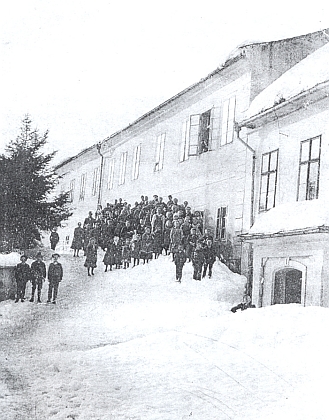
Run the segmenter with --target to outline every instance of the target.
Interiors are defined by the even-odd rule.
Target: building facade
[[[248,117],[239,125],[248,131],[248,141],[256,151],[254,207],[255,211],[254,224],[247,234],[241,235],[253,248],[253,302],[258,306],[287,303],[329,306],[329,264],[328,260],[329,244],[329,210],[328,206],[329,192],[329,76],[327,65],[329,46],[325,45],[310,55],[284,74],[255,98],[248,111]]]
[[[203,211],[204,217],[204,226],[211,228],[216,239],[229,251],[230,257],[244,274],[251,275],[251,245],[241,240],[241,235],[248,233],[253,222],[255,201],[254,193],[256,150],[252,147],[247,134],[241,135],[236,122],[245,120],[251,102],[286,71],[328,42],[328,38],[322,31],[282,41],[252,44],[239,47],[224,64],[208,76],[144,115],[127,127],[77,155],[59,164],[55,170],[61,177],[60,188],[64,191],[70,191],[74,214],[60,233],[68,247],[72,238],[73,230],[78,221],[83,221],[90,210],[94,212],[98,204],[105,205],[121,197],[129,203],[139,202],[141,194],[152,197],[155,193],[166,200],[169,194],[178,198],[179,202],[188,201],[193,210]]]

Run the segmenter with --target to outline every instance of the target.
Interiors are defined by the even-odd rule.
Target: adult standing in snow
[[[36,256],[36,260],[32,262],[31,267],[31,271],[32,279],[31,277],[32,285],[32,292],[30,302],[33,302],[36,288],[37,288],[37,302],[41,304],[41,292],[44,280],[45,280],[46,276],[46,266],[44,262],[42,260],[42,256],[41,252],[38,252]]]
[[[50,237],[50,242],[52,251],[53,250],[55,250],[57,245],[59,241],[59,234],[57,233],[57,229],[54,227],[52,230]]]
[[[31,271],[30,267],[27,263],[27,259],[28,259],[26,255],[23,255],[20,257],[21,263],[17,264],[16,268],[15,269],[15,277],[17,289],[16,298],[15,303],[17,303],[20,299],[23,303],[25,299],[25,295],[26,283],[31,280]]]
[[[60,256],[57,252],[52,255],[53,260],[54,261],[50,263],[48,270],[48,279],[49,283],[48,294],[48,298],[47,303],[51,303],[56,304],[56,302],[58,291],[59,284],[63,277],[63,270],[62,266],[58,261],[58,260]]]
[[[87,269],[88,273],[88,276],[93,275],[94,275],[94,270],[97,266],[97,246],[96,239],[92,237],[89,241],[89,243],[86,248],[86,259],[84,265]],[[90,268],[91,270],[91,275],[90,272]]]
[[[74,251],[74,257],[78,257],[79,256],[79,252],[83,247],[84,236],[85,234],[84,230],[81,226],[81,222],[79,222],[77,227],[74,230],[74,235],[71,247]]]

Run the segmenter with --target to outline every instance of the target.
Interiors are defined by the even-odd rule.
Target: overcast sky
[[[256,1],[174,0],[161,1],[153,0],[10,0],[0,5],[0,149],[18,134],[22,118],[29,112],[35,126],[42,131],[49,129],[49,150],[58,150],[56,163],[101,140],[127,125],[146,112],[208,74],[221,64],[234,48],[245,41],[266,41],[295,36],[329,27],[329,1],[302,2],[282,0],[273,2]]]

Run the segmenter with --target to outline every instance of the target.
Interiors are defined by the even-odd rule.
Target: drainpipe
[[[237,138],[246,148],[248,150],[252,153],[252,169],[251,190],[250,213],[250,227],[252,227],[254,223],[254,207],[255,185],[255,177],[256,155],[256,151],[247,143],[242,139],[241,139],[239,135],[241,128],[237,122],[235,122],[234,127],[234,128],[236,132]],[[251,273],[250,274],[249,267],[249,255],[248,258],[248,271],[247,288],[250,292],[251,296],[252,294],[253,278],[253,269]],[[241,242],[241,246],[242,248],[242,244]]]
[[[99,154],[101,158],[100,173],[99,185],[98,198],[97,204],[99,205],[101,204],[102,192],[102,186],[103,174],[104,160],[104,156],[101,152],[102,143],[101,141],[97,143],[96,147]]]
[[[237,135],[237,139],[252,153],[252,174],[251,195],[251,208],[250,223],[250,227],[252,227],[254,223],[254,206],[255,186],[255,176],[256,156],[256,151],[247,143],[242,139],[241,139],[239,135],[241,128],[238,123],[235,123],[234,127]]]

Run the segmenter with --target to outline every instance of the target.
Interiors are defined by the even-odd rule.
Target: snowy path
[[[105,273],[101,263],[92,278],[88,278],[83,267],[83,258],[62,257],[66,275],[60,287],[58,305],[4,302],[0,304],[1,337],[0,398],[0,420],[93,419],[242,419],[269,418],[277,410],[289,411],[285,405],[288,398],[297,399],[292,408],[296,414],[296,405],[305,394],[299,392],[299,384],[305,384],[310,371],[317,371],[318,367],[312,351],[312,364],[306,363],[305,355],[309,349],[303,326],[313,331],[313,326],[306,323],[298,328],[301,308],[267,308],[232,314],[228,309],[241,299],[244,278],[233,274],[220,264],[216,264],[213,278],[197,282],[191,280],[191,265],[185,266],[182,285],[174,282],[174,267],[166,256],[148,265]],[[291,340],[282,311],[292,315],[296,336]],[[308,410],[301,410],[296,418],[323,418],[306,416]],[[320,308],[316,316],[324,316]],[[44,287],[43,302],[47,292]]]

